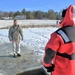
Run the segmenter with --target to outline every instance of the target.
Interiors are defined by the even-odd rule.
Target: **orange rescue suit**
[[[43,59],[43,63],[44,67],[46,67],[48,69],[52,70],[52,75],[75,75],[75,6],[71,5],[70,5],[66,12],[66,14],[61,24],[60,24],[62,28],[58,29],[58,30],[51,34],[51,37],[46,46],[45,50],[45,54]],[[55,69],[50,69],[53,68]]]

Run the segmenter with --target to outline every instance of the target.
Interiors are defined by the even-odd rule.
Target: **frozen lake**
[[[6,29],[0,30],[0,62],[1,60],[0,65],[0,71],[1,75],[14,75],[19,73],[24,72],[30,69],[32,70],[33,69],[38,68],[42,68],[43,66],[41,62],[42,62],[42,60],[44,53],[44,49],[46,44],[50,38],[50,34],[57,30],[59,28],[54,28],[50,27],[48,28],[29,28],[23,29],[24,39],[25,40],[21,41],[21,53],[23,55],[19,58],[15,58],[17,59],[13,58],[13,56],[12,45],[8,38],[8,29]]]
[[[23,29],[24,39],[25,40],[21,41],[21,43],[23,46],[27,46],[34,50],[35,52],[35,53],[39,54],[37,53],[42,54],[43,54],[45,46],[48,41],[50,37],[50,34],[58,29],[59,28],[54,28],[50,27],[48,28],[31,28]],[[2,29],[4,30],[0,30],[0,42],[3,43],[10,43],[9,39],[8,38],[8,29]]]

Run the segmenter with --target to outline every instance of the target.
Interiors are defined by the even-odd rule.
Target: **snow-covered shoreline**
[[[43,26],[56,25],[57,21],[58,20],[37,20],[33,19],[35,20],[18,20],[20,26],[27,26],[25,27],[32,26]],[[13,25],[13,20],[0,20],[0,28],[9,27],[12,25]]]

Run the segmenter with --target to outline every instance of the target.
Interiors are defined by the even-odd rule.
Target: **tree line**
[[[26,17],[26,19],[45,19],[56,20],[60,20],[61,18],[61,12],[56,12],[53,10],[52,9],[47,11],[48,12],[40,11],[42,10],[34,11],[26,11],[24,8],[22,11],[10,12],[6,12],[0,11],[0,19],[2,19],[2,17],[12,17],[14,20],[15,16],[20,15],[25,15]]]

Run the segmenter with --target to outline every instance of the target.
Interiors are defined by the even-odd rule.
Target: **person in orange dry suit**
[[[61,28],[58,29],[58,30],[51,34],[51,37],[46,46],[45,50],[45,54],[43,60],[43,64],[45,68],[46,68],[49,73],[50,71],[52,75],[75,75],[75,6],[71,5],[67,8],[68,9],[63,10],[62,15],[63,19],[61,23],[60,24]]]

